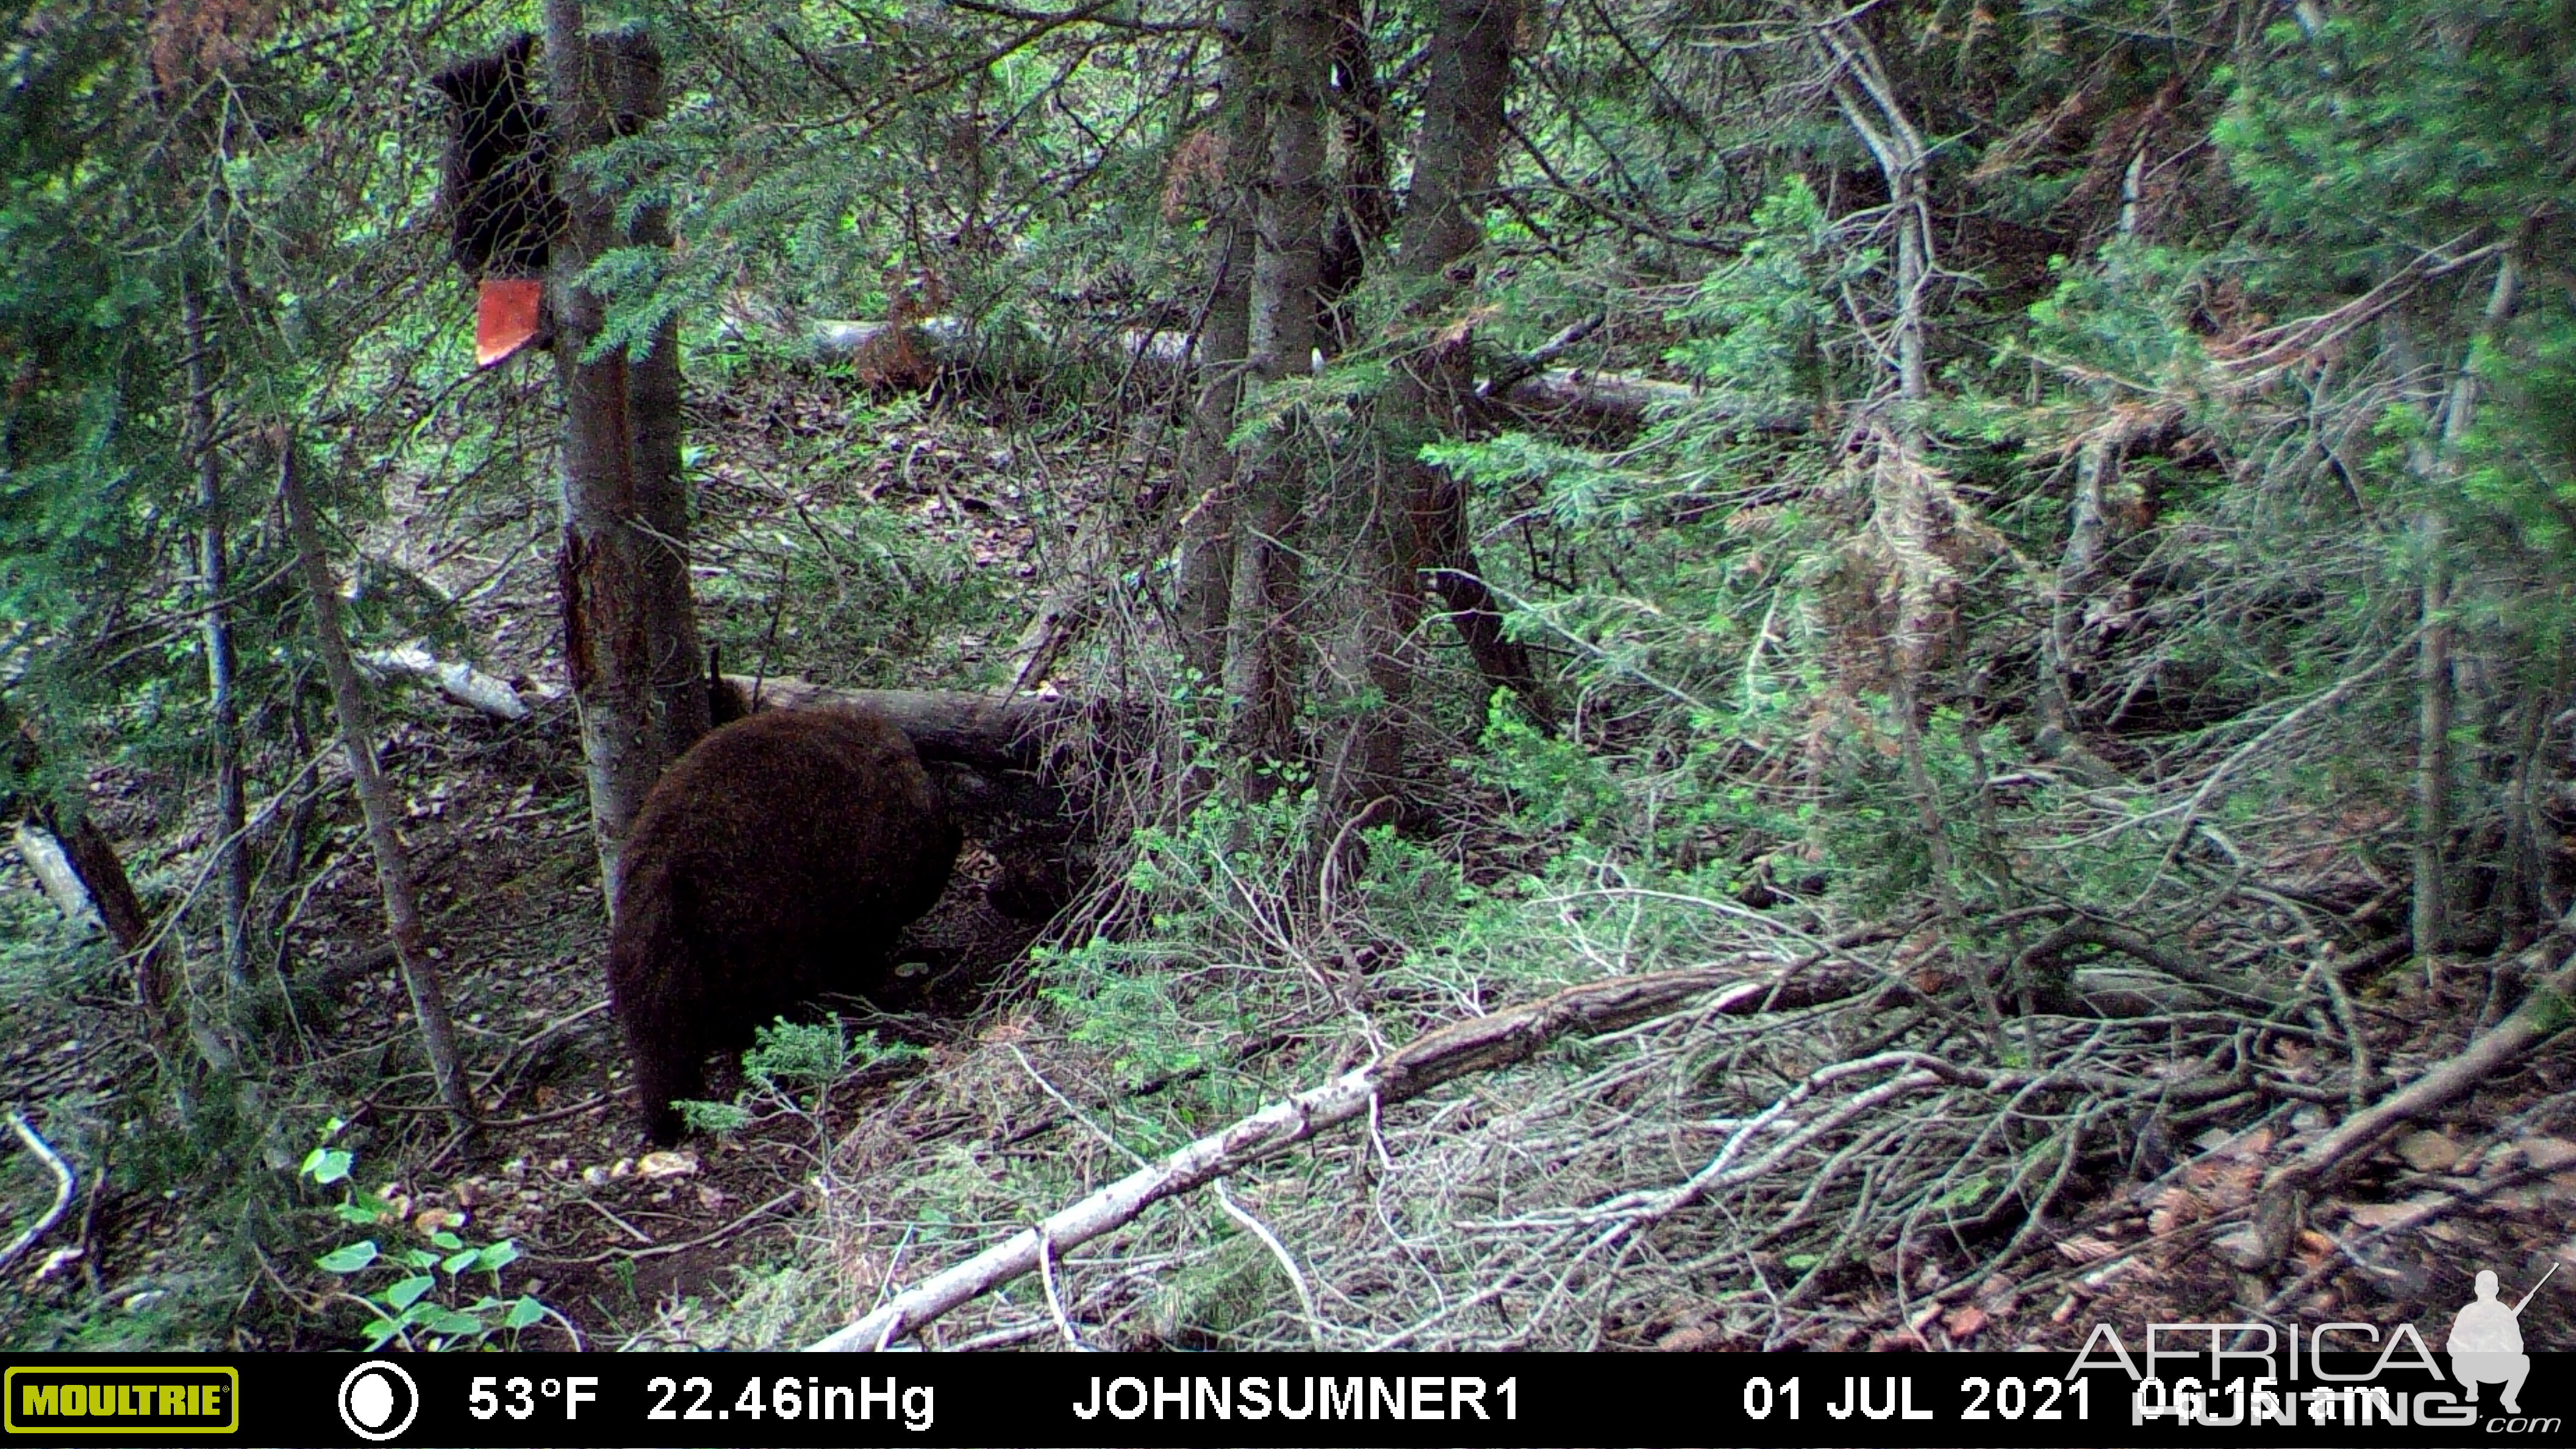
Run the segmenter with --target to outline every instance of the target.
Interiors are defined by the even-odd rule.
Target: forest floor
[[[888,1281],[911,1278],[1003,1223],[953,1222],[915,1242],[909,1226],[882,1250],[899,1215],[876,1216],[919,1172],[988,1173],[983,1158],[1025,1156],[1065,1122],[1071,1099],[1105,1096],[1094,1060],[1040,1026],[1021,963],[1040,928],[1001,916],[982,899],[994,859],[971,839],[949,892],[897,953],[918,996],[853,1019],[924,1051],[880,1063],[794,1107],[776,1101],[743,1132],[643,1152],[598,971],[606,940],[574,718],[550,660],[553,608],[542,506],[521,510],[517,545],[494,556],[491,515],[461,519],[437,498],[403,495],[363,542],[459,598],[478,662],[541,701],[528,720],[505,723],[417,692],[388,705],[383,760],[404,794],[421,899],[489,1121],[471,1147],[446,1137],[410,1043],[409,1007],[386,952],[375,878],[344,789],[324,794],[322,863],[286,934],[299,979],[331,982],[323,1018],[291,1023],[322,1101],[282,1107],[300,1133],[337,1114],[364,1129],[357,1178],[415,1220],[434,1210],[473,1242],[515,1239],[524,1256],[509,1285],[557,1308],[592,1346],[791,1347],[818,1292],[862,1312]],[[2439,1122],[2399,1136],[2315,1208],[2286,1284],[2245,1278],[2213,1246],[2244,1226],[2261,1175],[2341,1113],[2327,1099],[2247,1128],[2216,1124],[2062,1207],[2023,1268],[1949,1293],[1848,1298],[1888,1314],[1874,1331],[1819,1328],[1809,1347],[2077,1346],[2092,1323],[2237,1321],[2248,1309],[2447,1322],[2477,1265],[2530,1263],[2576,1242],[2576,1066],[2564,1049],[2539,1054]],[[712,457],[700,490],[708,556],[738,591],[710,588],[710,636],[730,640],[729,666],[846,684],[988,683],[1007,656],[993,624],[1020,620],[1068,519],[1033,517],[1016,479],[1032,466],[1091,481],[1051,495],[1101,498],[1132,461],[1068,445],[1039,463],[1029,439],[937,413],[864,437],[828,390],[783,387],[693,425]],[[115,1298],[155,1292],[213,1229],[178,1193],[89,1199],[78,1240],[93,1291]],[[2404,1075],[2455,1050],[2461,1024],[2490,1009],[2483,972],[2392,973],[2359,1008],[2377,1060]],[[95,782],[98,818],[146,872],[192,858],[205,827],[157,781],[110,775]],[[0,1094],[26,1102],[84,1085],[79,1044],[115,1005],[93,1000],[28,1026],[0,1060]],[[255,1287],[317,1312],[253,1314],[242,1347],[343,1347],[361,1320],[289,1263]],[[1670,1349],[1752,1347],[1683,1297],[1604,1341]],[[837,522],[865,512],[882,556],[830,558],[820,578],[840,595],[784,602]],[[1053,1140],[1074,1183],[1124,1169],[1065,1132]],[[915,615],[875,629],[867,650],[830,631],[902,607]],[[2532,1347],[2576,1347],[2576,1329],[2534,1322]],[[929,672],[888,677],[887,660],[935,658]]]

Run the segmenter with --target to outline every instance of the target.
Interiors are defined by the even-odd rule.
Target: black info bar
[[[1745,1446],[2450,1445],[2468,1442],[2565,1442],[2567,1355],[2535,1355],[2523,1402],[2508,1412],[2492,1388],[2477,1402],[2425,1355],[2401,1363],[2339,1353],[2272,1364],[2095,1354],[1577,1355],[1432,1354],[620,1355],[526,1353],[432,1355],[0,1355],[8,1443],[239,1443],[274,1447],[398,1444],[579,1449],[583,1446],[1016,1445],[1588,1445],[1686,1443]]]

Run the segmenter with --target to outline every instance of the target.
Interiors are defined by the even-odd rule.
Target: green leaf
[[[354,1153],[341,1149],[318,1147],[307,1156],[299,1170],[301,1175],[308,1177],[320,1185],[329,1185],[346,1179],[354,1160]]]
[[[525,1328],[537,1322],[544,1317],[546,1311],[541,1303],[532,1297],[523,1295],[511,1304],[503,1320],[503,1326],[513,1330]]]
[[[384,1318],[367,1325],[367,1351],[373,1352],[381,1349],[403,1329],[403,1323],[391,1318]]]
[[[468,1249],[448,1255],[439,1262],[439,1269],[452,1275],[460,1273],[479,1264],[482,1254],[479,1249]]]
[[[468,1336],[479,1336],[489,1331],[487,1325],[475,1317],[451,1310],[441,1310],[428,1316],[426,1323],[436,1332]]]
[[[419,1275],[402,1279],[386,1289],[383,1296],[385,1301],[397,1309],[409,1308],[436,1285],[435,1277],[428,1275]]]
[[[439,1231],[429,1235],[428,1240],[437,1247],[452,1251],[460,1249],[464,1246],[462,1239],[453,1232]]]
[[[479,1267],[484,1271],[496,1273],[518,1260],[522,1255],[514,1240],[503,1240],[487,1246],[481,1250]]]
[[[316,1261],[317,1265],[325,1270],[338,1274],[352,1273],[368,1267],[377,1260],[380,1250],[373,1240],[365,1240],[342,1247]]]

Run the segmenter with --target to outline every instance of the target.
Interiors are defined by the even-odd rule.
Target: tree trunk
[[[1209,303],[1197,340],[1198,392],[1181,451],[1187,489],[1178,528],[1177,628],[1182,659],[1208,682],[1221,678],[1226,655],[1226,623],[1231,591],[1236,453],[1228,442],[1242,391],[1249,344],[1252,267],[1257,248],[1253,194],[1266,127],[1256,63],[1267,34],[1258,0],[1228,0],[1220,21],[1225,45],[1221,87],[1225,98],[1223,183],[1207,234]]]
[[[1469,260],[1483,244],[1482,200],[1495,184],[1521,0],[1441,0],[1422,128],[1401,238],[1401,269],[1423,315],[1448,304],[1473,280]],[[1400,605],[1392,620],[1405,636],[1411,633],[1425,586],[1438,595],[1488,687],[1512,690],[1543,728],[1553,728],[1553,707],[1523,646],[1505,637],[1500,603],[1486,584],[1472,547],[1464,488],[1452,475],[1411,459],[1409,450],[1405,467],[1406,500],[1387,597]],[[1433,435],[1454,430],[1472,391],[1472,354],[1463,339],[1417,352],[1400,374],[1394,396],[1404,421]]]
[[[1259,248],[1253,265],[1249,350],[1251,375],[1266,386],[1309,371],[1317,335],[1315,322],[1326,202],[1325,150],[1320,110],[1332,34],[1325,0],[1285,0],[1274,13],[1268,60],[1269,174],[1258,208]],[[1291,757],[1297,713],[1300,579],[1292,538],[1305,501],[1302,477],[1291,447],[1277,446],[1252,471],[1236,521],[1226,681],[1233,717],[1231,733],[1244,790],[1258,796],[1270,788],[1259,765]]]
[[[372,851],[392,945],[410,997],[441,1098],[461,1125],[472,1126],[475,1114],[450,1019],[427,944],[391,794],[377,765],[370,715],[340,623],[337,586],[330,573],[312,510],[298,478],[297,442],[291,432],[282,440],[279,459],[279,490],[313,609],[315,632]]]
[[[650,636],[654,643],[653,682],[669,754],[676,759],[711,727],[704,678],[704,651],[695,615],[687,546],[691,516],[682,460],[683,389],[676,314],[657,327],[649,354],[628,364],[628,411],[638,515],[643,521]],[[634,135],[666,114],[662,61],[648,31],[629,27],[593,38],[592,46],[610,68],[618,136]],[[665,207],[640,207],[619,244],[670,250],[673,240]]]
[[[1372,251],[1381,243],[1393,221],[1392,195],[1388,183],[1389,161],[1383,126],[1385,99],[1370,45],[1367,7],[1362,0],[1328,0],[1332,38],[1330,63],[1331,105],[1340,144],[1341,167],[1324,243],[1319,284],[1319,336],[1327,352],[1337,355],[1358,343],[1357,321],[1341,304],[1362,285]]]
[[[2413,947],[2419,956],[2438,955],[2450,943],[2450,881],[2447,856],[2454,761],[2451,739],[2456,688],[2446,505],[2458,448],[2474,419],[2478,379],[2471,367],[2480,342],[2492,338],[2511,322],[2517,307],[2520,281],[2519,253],[2526,236],[2502,257],[2478,331],[2444,390],[2438,436],[2429,450],[2419,441],[2411,460],[2429,496],[2416,522],[2421,561],[2421,637],[2417,660],[2418,712],[2417,817],[2413,855]]]
[[[620,235],[614,202],[568,164],[557,165],[555,182],[565,201],[567,233],[555,246],[551,294],[565,407],[561,487],[563,533],[557,572],[567,663],[580,709],[594,830],[605,890],[614,908],[617,850],[646,794],[668,763],[707,729],[708,718],[686,558],[687,512],[679,464],[679,386],[675,325],[666,320],[641,360],[621,349],[584,361],[603,330],[606,300],[578,282],[588,265],[614,246],[668,244],[667,228],[658,211],[645,211]],[[561,163],[659,115],[662,104],[659,61],[650,39],[641,29],[589,37],[579,0],[546,0],[546,49],[554,154]]]
[[[199,518],[199,590],[209,696],[208,739],[216,785],[215,850],[224,963],[228,979],[239,985],[247,979],[250,865],[244,833],[246,813],[236,694],[236,665],[226,601],[229,584],[222,481],[217,448],[212,355],[201,290],[183,273],[180,298],[187,363],[189,445],[196,469]]]
[[[2427,509],[2417,522],[2419,545],[2423,553],[2420,593],[2422,635],[2416,662],[2418,700],[2417,821],[2413,848],[2412,937],[2416,955],[2428,957],[2442,953],[2448,937],[2448,883],[2445,855],[2450,826],[2450,786],[2453,770],[2450,736],[2453,698],[2445,523],[2438,505]]]
[[[1380,704],[1358,721],[1357,776],[1336,783],[1346,809],[1362,806],[1360,796],[1402,792],[1403,715],[1415,671],[1405,652],[1421,623],[1425,590],[1437,594],[1488,687],[1510,689],[1544,728],[1553,728],[1553,710],[1525,648],[1505,635],[1500,603],[1483,579],[1468,529],[1465,490],[1452,475],[1415,460],[1421,443],[1457,429],[1473,393],[1472,354],[1465,337],[1446,335],[1405,359],[1383,405],[1393,457],[1384,471],[1394,496],[1381,499],[1363,546],[1375,606],[1363,611],[1361,652]],[[1482,245],[1482,199],[1495,183],[1520,0],[1441,0],[1397,262],[1414,322],[1427,326],[1473,279],[1468,261]]]
[[[2075,487],[2070,501],[2067,545],[2051,585],[2049,622],[2043,640],[2043,673],[2037,701],[2044,728],[2056,731],[2059,747],[2074,738],[2076,726],[2073,711],[2090,661],[2078,651],[2079,621],[2108,537],[2107,491],[2121,467],[2120,444],[2108,438],[2090,438],[2079,444]]]

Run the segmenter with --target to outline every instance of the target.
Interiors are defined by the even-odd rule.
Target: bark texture
[[[1331,45],[1331,23],[1325,0],[1286,0],[1273,14],[1268,60],[1269,159],[1257,214],[1260,243],[1253,268],[1249,339],[1250,373],[1265,387],[1309,371],[1317,338],[1316,317],[1327,193],[1321,105]],[[1259,764],[1292,756],[1299,686],[1301,579],[1293,537],[1306,500],[1301,471],[1290,447],[1273,446],[1247,479],[1235,524],[1226,686],[1233,713],[1231,733],[1246,790],[1258,794],[1267,789]]]
[[[1413,180],[1401,241],[1402,270],[1425,314],[1448,305],[1473,280],[1472,259],[1483,243],[1483,199],[1495,182],[1521,0],[1442,0]],[[1525,648],[1504,635],[1499,600],[1485,583],[1471,541],[1464,489],[1451,474],[1408,460],[1402,563],[1414,574],[1388,593],[1416,612],[1425,585],[1438,596],[1488,686],[1513,690],[1543,726],[1552,726],[1554,712]],[[1472,390],[1472,359],[1464,337],[1444,337],[1413,358],[1397,387],[1395,400],[1415,426],[1441,433],[1458,427]],[[1396,622],[1409,634],[1414,620],[1399,612]]]
[[[1219,20],[1225,49],[1221,82],[1227,105],[1222,136],[1222,179],[1207,236],[1208,303],[1197,341],[1198,390],[1181,451],[1187,488],[1178,527],[1176,610],[1180,647],[1185,661],[1211,682],[1222,677],[1226,653],[1226,622],[1231,590],[1237,452],[1228,443],[1242,393],[1249,345],[1253,260],[1258,249],[1253,192],[1266,125],[1257,72],[1260,45],[1267,35],[1256,0],[1229,0]]]
[[[1443,328],[1404,362],[1383,406],[1391,459],[1383,471],[1393,496],[1381,496],[1362,544],[1376,604],[1363,612],[1361,652],[1380,706],[1360,719],[1356,771],[1336,784],[1347,814],[1381,792],[1403,798],[1404,716],[1415,666],[1407,653],[1421,626],[1426,592],[1438,598],[1488,687],[1510,689],[1544,728],[1553,728],[1553,709],[1525,648],[1504,633],[1501,603],[1485,581],[1472,546],[1464,488],[1454,476],[1416,460],[1421,443],[1461,429],[1474,398],[1473,359],[1465,329]],[[1520,0],[1441,0],[1432,44],[1421,128],[1400,238],[1398,269],[1411,321],[1429,327],[1473,281],[1473,257],[1483,244],[1482,199],[1495,182]]]
[[[556,183],[565,205],[566,228],[550,286],[565,410],[561,487],[563,534],[557,564],[567,663],[581,711],[589,791],[604,886],[614,903],[617,849],[656,778],[709,724],[687,568],[688,516],[679,463],[679,383],[675,323],[666,319],[640,359],[621,348],[587,360],[605,325],[606,300],[579,283],[584,269],[613,246],[668,244],[667,223],[649,207],[621,229],[614,200],[573,167],[559,166]],[[660,64],[650,36],[638,28],[594,36],[585,31],[580,0],[551,0],[545,5],[549,108],[556,157],[570,158],[642,127],[662,110]]]

